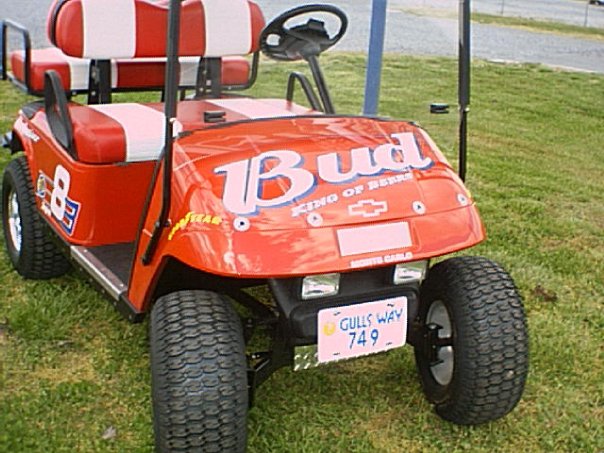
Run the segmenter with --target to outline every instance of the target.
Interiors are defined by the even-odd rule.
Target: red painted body
[[[41,172],[52,180],[59,165],[63,166],[71,176],[69,191],[69,198],[80,204],[80,207],[73,232],[68,235],[54,216],[45,216],[68,243],[79,245],[92,246],[135,241],[138,224],[151,178],[154,162],[131,163],[127,165],[89,165],[73,160],[53,137],[43,111],[39,111],[30,122],[21,115],[13,128],[19,135],[24,146],[35,189]],[[38,137],[37,141],[32,140],[23,133],[26,127]],[[42,199],[37,196],[38,205],[42,211]]]
[[[129,286],[128,300],[140,311],[148,307],[154,286],[167,259],[171,257],[201,271],[217,275],[245,278],[285,277],[350,270],[432,258],[470,247],[484,239],[484,230],[472,199],[445,158],[423,130],[411,123],[352,117],[325,117],[294,104],[278,100],[229,99],[214,101],[184,101],[177,116],[185,132],[174,142],[174,153],[170,226],[164,230],[152,263],[143,266],[140,257],[146,248],[161,206],[161,177],[155,185],[141,235]],[[59,164],[70,174],[68,198],[80,206],[70,235],[53,214],[42,208],[42,197],[38,197],[40,209],[67,243],[91,246],[135,241],[156,161],[86,164],[73,160],[52,137],[42,109],[29,120],[21,115],[14,128],[23,141],[36,187],[40,171],[52,179]],[[215,125],[200,123],[200,112],[219,106],[226,112],[226,123]],[[371,232],[364,227],[385,225],[384,234]],[[389,238],[392,228],[403,233],[404,238]],[[73,111],[88,107],[71,105]]]

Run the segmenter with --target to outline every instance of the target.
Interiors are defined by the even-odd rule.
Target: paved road
[[[473,57],[538,63],[604,73],[604,41],[575,38],[553,34],[533,32],[500,26],[473,24]],[[454,14],[458,0],[390,0],[385,51],[425,55],[456,55],[458,27]],[[503,1],[505,14],[523,14],[530,17],[561,20],[565,18],[581,21],[581,13],[585,14],[586,2],[577,0],[473,0],[473,10],[499,15]],[[0,0],[0,18],[9,17],[21,22],[31,30],[34,46],[39,47],[47,44],[43,25],[51,0]],[[341,50],[365,50],[367,46],[371,4],[369,0],[331,0],[332,4],[339,6],[347,12],[351,24],[348,34],[337,47]],[[290,7],[305,3],[299,0],[257,0],[269,19]],[[590,6],[590,20],[601,21],[604,28],[604,7]],[[445,10],[445,14],[424,15],[434,8]],[[416,13],[408,13],[415,9]]]
[[[554,34],[533,32],[506,27],[478,24],[473,24],[472,33],[472,52],[474,57],[488,59],[537,63],[604,73],[604,41],[581,39]],[[389,0],[389,10],[385,51],[412,54],[453,56],[457,54],[458,25],[456,17],[457,0]],[[350,30],[338,46],[339,50],[363,50],[367,48],[369,23],[371,5],[370,1],[348,0],[332,0],[331,3],[341,7],[348,14],[351,24]],[[272,17],[290,7],[300,4],[298,0],[258,0],[268,18]],[[559,3],[558,14],[564,14],[568,8],[585,7],[584,3],[571,0],[549,0],[549,4]],[[500,0],[473,0],[473,9],[485,12]],[[533,0],[534,8],[528,11],[535,17],[545,19],[539,15],[543,7],[544,0]],[[433,17],[428,15],[430,8],[437,8],[452,13],[447,15],[440,12]],[[519,0],[506,0],[506,4],[518,4]],[[418,13],[410,14],[409,10],[419,9]]]
[[[588,0],[471,0],[472,11],[499,16],[521,17],[545,21],[552,21],[581,26],[604,28],[604,6],[589,5]],[[408,9],[418,9],[431,8],[445,10],[457,9],[458,0],[389,0],[389,6],[394,7],[400,7]]]
[[[520,17],[554,21],[559,22],[582,26],[586,25],[591,27],[604,28],[604,6],[589,5],[588,0],[473,0],[473,10],[488,14]],[[425,0],[414,0],[418,2]]]

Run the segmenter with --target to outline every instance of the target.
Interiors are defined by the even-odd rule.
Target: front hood
[[[371,256],[371,246],[342,245],[341,235],[350,234],[349,242],[361,241],[364,234],[374,242],[381,235],[403,234],[410,236],[404,241],[393,241],[393,248],[410,249],[417,235],[414,220],[445,219],[448,213],[473,208],[469,195],[442,154],[423,130],[412,123],[349,117],[298,117],[238,123],[197,131],[182,137],[175,143],[173,221],[170,238],[195,232],[218,233],[230,238],[229,252],[237,254],[233,241],[246,251],[283,247],[282,239],[286,238],[297,251],[316,249],[319,229],[340,241],[326,253]],[[392,228],[385,226],[376,234],[362,225],[400,225]],[[483,228],[476,225],[477,215],[470,215],[472,235]],[[358,226],[360,234],[338,233],[345,228],[349,232]],[[381,253],[387,245],[377,247]]]

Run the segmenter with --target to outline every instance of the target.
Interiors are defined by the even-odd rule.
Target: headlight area
[[[305,300],[328,297],[337,295],[339,291],[340,279],[340,274],[336,273],[331,273],[329,274],[314,275],[312,276],[304,277],[302,281],[301,299]]]
[[[425,279],[428,267],[429,260],[427,260],[397,264],[394,269],[393,282],[396,285],[403,285],[411,283],[421,283]]]
[[[343,273],[333,273],[282,279],[269,279],[269,285],[280,311],[283,315],[284,328],[291,332],[295,346],[313,344],[317,342],[317,316],[319,311],[326,308],[376,301],[399,296],[408,297],[408,328],[417,315],[420,285],[427,274],[428,260],[386,267]]]

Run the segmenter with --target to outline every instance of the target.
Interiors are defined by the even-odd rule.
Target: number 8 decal
[[[51,196],[51,201],[50,205],[52,214],[60,221],[63,221],[65,215],[67,202],[67,198],[70,186],[70,174],[62,165],[57,165],[55,172],[53,186],[53,190]]]

